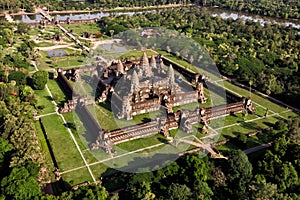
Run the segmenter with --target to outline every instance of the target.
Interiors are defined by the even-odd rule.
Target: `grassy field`
[[[66,51],[68,55],[67,56],[55,57],[49,58],[47,52],[45,51],[41,51],[39,52],[41,56],[42,57],[38,58],[37,62],[39,69],[49,71],[53,71],[55,67],[56,68],[60,68],[67,69],[81,66],[85,64],[85,57],[82,55],[80,50],[76,50],[68,48],[62,48],[60,49],[55,49],[58,50],[62,50]]]
[[[159,111],[138,115],[133,117],[133,120],[120,120],[116,118],[111,110],[110,105],[109,103],[100,103],[99,105],[93,106],[88,106],[89,110],[96,116],[101,127],[106,130],[115,130],[121,128],[138,124],[144,123],[150,119],[154,120],[158,116],[162,114],[162,113],[163,112]]]
[[[48,169],[51,176],[51,181],[54,181],[55,179],[54,174],[50,172],[54,170],[54,166],[50,153],[48,146],[46,142],[46,140],[43,134],[39,121],[34,121],[35,126],[37,133],[37,134],[39,145],[41,148],[44,156],[46,160],[47,171]]]
[[[55,44],[47,42],[38,42],[37,45],[37,47],[48,47],[56,45]]]
[[[60,88],[58,84],[55,80],[50,79],[47,84],[53,96],[53,98],[58,105],[63,105],[63,104],[66,100],[66,98],[64,94]]]
[[[68,170],[77,167],[84,165],[84,163],[78,151],[75,146],[75,145],[68,132],[61,118],[57,115],[50,115],[52,116],[47,116],[42,118],[43,123],[45,127],[50,143],[53,149],[54,154],[59,167],[62,171]]]
[[[164,56],[166,58],[178,64],[191,71],[198,73],[203,74],[210,77],[210,79],[214,81],[216,80],[220,80],[220,77],[217,76],[209,72],[204,69],[201,68],[201,66],[195,66],[191,64],[186,61],[176,57],[173,55],[165,51],[159,50],[154,50]],[[216,73],[218,72],[217,70]]]
[[[257,94],[252,92],[251,95],[251,97],[252,101],[270,109],[271,111],[278,112],[286,111],[286,108],[279,105],[270,101],[267,99]],[[250,95],[250,94],[249,90],[244,89],[233,84],[228,81],[223,81],[225,89],[228,89],[234,91],[234,92],[246,97],[249,97]]]
[[[150,50],[146,50],[142,51],[134,50],[135,51],[130,51],[123,54],[119,57],[119,59],[123,59],[127,58],[134,59],[139,59],[143,56],[144,52],[146,53],[148,57],[153,56],[151,55],[156,55],[158,54]]]
[[[84,32],[89,32],[94,34],[99,31],[100,31],[100,29],[98,25],[96,24],[98,23],[82,23],[78,24],[61,24],[63,27],[69,30],[70,30],[74,31],[72,33],[77,36],[82,36]]]
[[[62,174],[62,177],[64,181],[68,182],[71,186],[86,182],[91,182],[93,181],[91,175],[89,173],[87,168],[84,168],[71,172],[64,174]]]
[[[38,115],[50,113],[55,111],[55,108],[51,101],[51,98],[47,92],[45,88],[44,90],[35,90],[35,94],[37,98],[37,102],[36,106],[38,107],[41,106],[45,107],[41,110],[40,109]]]

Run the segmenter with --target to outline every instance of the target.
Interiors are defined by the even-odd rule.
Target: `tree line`
[[[265,0],[253,1],[245,0],[232,1],[224,0],[198,0],[197,3],[203,6],[220,7],[218,8],[225,9],[235,11],[240,11],[258,15],[267,16],[286,19],[292,18],[293,19],[300,19],[300,4],[298,0],[284,0],[286,1],[278,0],[273,1]]]
[[[143,27],[165,27],[183,33],[187,36],[192,38],[204,47],[210,55],[222,74],[236,79],[240,82],[247,84],[251,83],[252,86],[269,95],[275,96],[293,105],[298,106],[298,100],[300,93],[300,89],[299,85],[300,81],[298,67],[300,63],[299,57],[300,37],[297,29],[268,23],[263,26],[258,22],[228,19],[223,19],[220,17],[212,17],[205,9],[195,8],[180,8],[169,10],[158,10],[157,13],[144,13],[131,16],[126,15],[103,17],[98,22],[102,32],[108,35],[112,33],[116,34],[125,30]],[[181,51],[177,51],[177,55],[193,63],[197,61],[199,57],[188,58],[194,51],[186,51],[187,47],[178,40],[178,45]]]

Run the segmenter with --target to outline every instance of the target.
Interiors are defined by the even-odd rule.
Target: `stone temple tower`
[[[131,84],[130,92],[133,93],[137,91],[139,87],[139,79],[137,74],[135,70],[134,70],[132,75]]]
[[[143,77],[149,78],[153,76],[153,73],[149,63],[149,60],[145,52],[144,53],[141,60],[140,65],[140,70],[144,71],[143,72]]]
[[[171,64],[170,64],[168,72],[168,80],[169,84],[168,82],[169,86],[168,84],[169,90],[169,91],[172,95],[175,91],[175,83],[174,70]]]
[[[156,69],[157,68],[156,64],[156,60],[154,56],[155,55],[152,55],[150,61],[150,65],[151,69]]]

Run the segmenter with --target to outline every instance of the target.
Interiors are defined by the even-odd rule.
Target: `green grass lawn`
[[[61,24],[62,26],[68,30],[72,30],[74,35],[81,36],[82,36],[84,32],[89,32],[94,34],[95,33],[99,31],[100,31],[100,29],[98,25],[96,24],[98,23],[82,23],[78,24]]]
[[[40,42],[35,44],[37,44],[37,47],[48,47],[56,45],[55,44],[47,42]]]
[[[154,120],[158,116],[162,114],[162,111],[157,111],[149,113],[138,115],[133,117],[133,120],[123,120],[119,119],[115,116],[114,115],[110,109],[110,104],[108,103],[99,103],[101,104],[95,106],[89,105],[88,108],[91,112],[97,118],[100,125],[103,129],[108,130],[114,130],[134,125],[143,123],[148,120],[150,119]]]
[[[38,141],[41,148],[44,156],[46,160],[45,161],[47,162],[45,162],[47,169],[50,172],[54,170],[54,164],[53,164],[49,149],[42,131],[39,121],[34,121],[35,126],[37,133]],[[53,173],[49,173],[50,175],[51,181],[54,181],[55,179],[54,175]]]
[[[265,98],[259,95],[252,92],[251,97],[252,101],[270,109],[272,111],[277,112],[281,112],[286,110],[287,109],[277,104],[272,102]],[[233,84],[227,81],[224,81],[223,83],[225,88],[233,91],[243,96],[248,97],[250,96],[249,90],[244,89]]]
[[[64,174],[62,174],[62,176],[63,180],[70,184],[72,186],[77,185],[81,183],[88,182],[88,181],[91,182],[93,181],[91,176],[87,168],[84,168],[71,172]]]
[[[55,80],[50,79],[47,84],[49,88],[49,89],[51,92],[55,101],[58,105],[63,105],[63,104],[66,100],[66,98],[64,94],[60,88],[58,84]]]
[[[63,115],[69,126],[83,154],[83,155],[87,161],[87,163],[92,163],[97,161],[97,159],[95,158],[95,154],[94,156],[89,149],[89,146],[90,142],[88,142],[85,133],[86,130],[79,118],[75,112],[70,112],[66,113],[63,113]],[[109,156],[106,154],[104,154],[103,158],[107,158]]]
[[[142,138],[126,142],[118,144],[116,146],[121,149],[127,151],[132,151],[136,150],[150,146],[158,144],[165,140],[164,136],[161,135],[161,134],[158,134],[144,138]]]
[[[84,163],[73,141],[62,120],[58,115],[50,115],[52,116],[47,116],[42,118],[43,123],[45,127],[50,143],[53,149],[54,154],[59,167],[61,171],[65,171],[71,169],[84,165]]]
[[[41,111],[40,109],[38,115],[44,114],[51,113],[55,111],[55,106],[52,104],[51,99],[51,98],[46,90],[47,89],[42,89],[44,90],[35,90],[35,94],[37,98],[37,101],[36,106],[44,106],[44,107]]]
[[[97,164],[90,166],[90,168],[96,179],[98,178],[98,179],[103,175],[105,174],[106,175],[112,174],[110,172],[109,174],[108,168],[110,168],[106,165],[102,163],[98,163],[100,164]]]
[[[182,66],[188,70],[198,73],[203,74],[209,76],[211,80],[215,81],[216,80],[220,80],[220,77],[217,76],[201,68],[201,66],[195,66],[191,64],[186,61],[176,57],[173,55],[165,51],[159,50],[154,50],[164,56],[166,58]]]
[[[119,59],[123,59],[127,58],[134,59],[140,59],[143,55],[144,51],[146,53],[148,57],[153,56],[151,55],[156,55],[158,54],[150,50],[139,51],[137,50],[132,50],[134,51],[130,51],[123,54],[119,57]]]
[[[60,57],[53,58],[49,58],[46,52],[41,51],[40,54],[42,55],[41,58],[38,59],[38,65],[39,69],[49,71],[53,71],[55,67],[56,68],[71,69],[69,68],[79,67],[85,65],[85,61],[84,56],[77,54],[79,55],[71,55]]]

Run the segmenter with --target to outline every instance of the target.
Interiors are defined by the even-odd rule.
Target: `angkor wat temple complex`
[[[251,113],[255,113],[251,100],[226,91],[226,99],[230,101],[228,104],[216,106],[208,108],[197,107],[194,111],[186,110],[181,110],[173,111],[175,106],[179,106],[195,102],[204,103],[208,100],[204,94],[204,86],[208,87],[213,93],[218,94],[224,89],[217,85],[207,80],[204,76],[186,69],[167,59],[159,55],[155,57],[148,58],[145,53],[140,60],[120,60],[112,62],[109,66],[92,66],[78,69],[63,71],[59,68],[57,81],[69,100],[60,111],[65,112],[75,109],[87,131],[91,133],[94,139],[89,145],[90,149],[102,149],[111,154],[114,145],[124,142],[161,133],[168,138],[170,129],[180,129],[188,133],[193,133],[192,124],[202,123],[204,127],[208,127],[209,120],[218,117],[240,112],[247,111]],[[158,116],[155,120],[117,130],[103,130],[93,115],[91,114],[86,105],[92,102],[85,96],[81,96],[75,92],[66,77],[77,82],[80,78],[78,72],[92,72],[92,82],[97,83],[98,96],[94,99],[99,102],[109,102],[112,111],[117,118],[122,119],[130,120],[136,115],[161,110],[166,111],[166,115]],[[182,79],[183,74],[189,81]]]
[[[180,75],[175,75],[172,65],[168,67],[165,66],[160,56],[148,58],[145,52],[140,61],[118,61],[106,68],[99,82],[99,86],[98,87],[100,95],[97,101],[102,102],[107,100],[111,102],[112,109],[119,119],[124,119],[131,120],[133,116],[160,110],[162,106],[167,109],[167,113],[173,113],[173,107],[195,102],[205,103],[207,99],[204,95],[203,84],[199,81],[195,89],[188,83],[181,79]]]

